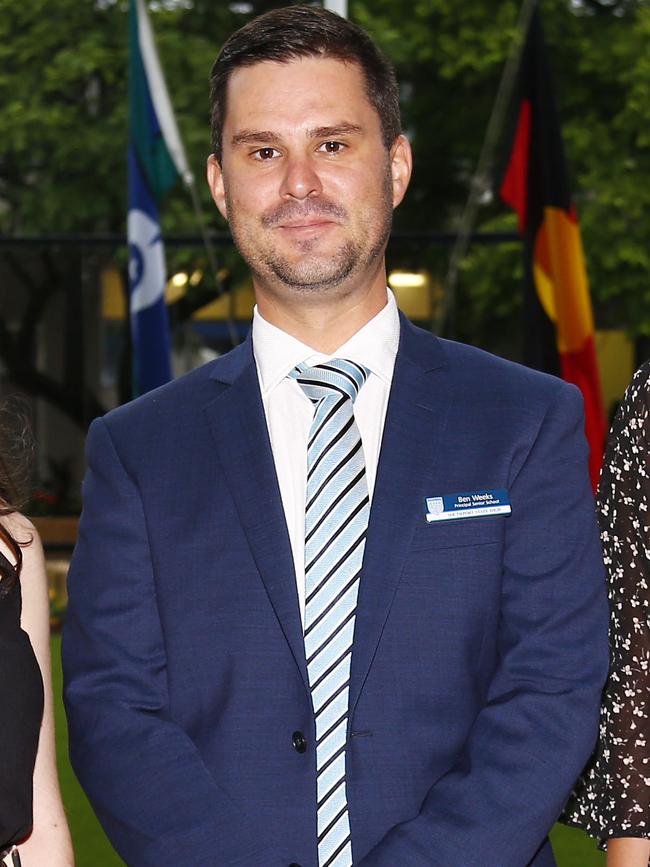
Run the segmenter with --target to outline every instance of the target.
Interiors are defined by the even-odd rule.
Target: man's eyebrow
[[[352,135],[363,133],[363,128],[357,124],[344,122],[333,126],[325,126],[313,128],[307,131],[309,138],[331,138],[339,136]]]
[[[334,125],[311,128],[305,132],[310,139],[324,139],[350,135],[357,135],[363,133],[363,128],[357,124],[345,122]],[[252,145],[256,144],[277,145],[282,143],[281,137],[269,130],[245,130],[233,135],[231,141],[232,145]]]
[[[247,144],[280,144],[280,137],[276,134],[270,131],[265,131],[243,130],[234,135],[231,140],[232,145]]]

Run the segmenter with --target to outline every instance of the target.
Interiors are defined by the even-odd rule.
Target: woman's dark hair
[[[22,548],[32,540],[19,541],[12,535],[2,518],[15,512],[23,506],[28,496],[34,448],[31,430],[26,411],[19,400],[11,398],[0,402],[0,538],[9,548],[17,565],[13,566],[4,558],[0,558],[0,596],[5,595],[13,586],[18,579],[22,564]]]
[[[398,88],[392,66],[368,34],[357,25],[331,11],[307,5],[296,5],[273,10],[255,18],[230,36],[213,65],[210,78],[211,123],[212,145],[216,158],[220,163],[222,154],[222,132],[226,109],[227,84],[230,76],[237,68],[251,66],[264,61],[286,62],[305,57],[320,56],[358,64],[363,73],[368,99],[377,111],[381,123],[384,145],[389,149],[401,131],[401,125]]]

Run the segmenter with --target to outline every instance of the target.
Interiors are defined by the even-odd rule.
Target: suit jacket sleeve
[[[160,867],[179,863],[215,867],[253,867],[279,863],[268,841],[260,839],[253,822],[235,807],[206,768],[192,741],[174,722],[169,713],[164,640],[157,609],[155,586],[143,506],[137,485],[124,469],[103,419],[92,425],[87,444],[88,470],[84,486],[84,509],[69,578],[69,602],[64,633],[63,652],[71,761],[111,841],[127,863],[145,867]]]
[[[581,399],[578,390],[563,384],[531,439],[514,452],[510,481],[512,515],[506,519],[498,664],[484,706],[454,767],[431,787],[417,817],[393,828],[358,867],[393,867],[397,864],[477,867],[498,862],[499,867],[524,867],[534,856],[560,812],[573,783],[592,750],[596,738],[599,702],[607,665],[607,608],[601,553],[588,476]]]

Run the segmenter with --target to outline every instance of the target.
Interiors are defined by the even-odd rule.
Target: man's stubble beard
[[[371,219],[363,223],[357,233],[360,237],[347,239],[337,250],[327,256],[317,255],[310,257],[310,250],[318,246],[318,239],[309,239],[299,243],[304,255],[293,260],[283,256],[268,244],[260,244],[259,237],[240,224],[227,187],[225,193],[230,230],[236,246],[255,277],[267,284],[270,276],[295,293],[308,294],[342,286],[353,275],[364,271],[383,259],[384,251],[391,231],[393,210],[392,199],[393,193],[390,167],[387,162],[383,181],[381,198]],[[344,222],[348,213],[340,206],[326,200],[310,199],[305,204],[295,201],[287,202],[260,218],[261,228],[272,228],[284,219],[312,215],[332,215]]]

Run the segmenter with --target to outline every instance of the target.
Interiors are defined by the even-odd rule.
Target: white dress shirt
[[[354,414],[362,440],[369,494],[372,499],[381,442],[399,337],[399,314],[393,293],[387,289],[387,303],[383,309],[336,351],[328,355],[318,352],[265,320],[255,306],[252,329],[253,349],[280,492],[292,550],[301,615],[304,624],[305,592],[304,553],[304,535],[308,436],[314,413],[314,406],[295,380],[287,376],[298,363],[318,364],[333,358],[346,358],[364,365],[371,373],[355,401]]]

